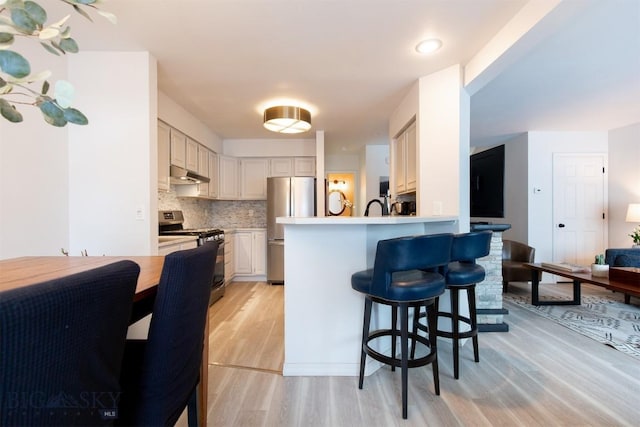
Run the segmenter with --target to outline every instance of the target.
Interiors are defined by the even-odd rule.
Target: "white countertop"
[[[278,224],[292,225],[374,225],[379,224],[384,225],[401,224],[424,223],[449,222],[457,221],[459,217],[453,216],[441,216],[435,217],[413,216],[392,216],[370,217],[327,216],[325,217],[279,217],[275,219]]]

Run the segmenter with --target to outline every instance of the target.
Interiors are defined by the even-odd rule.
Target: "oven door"
[[[225,272],[224,267],[225,263],[224,256],[224,242],[222,239],[219,243],[217,253],[216,262],[214,271],[213,286],[215,287],[224,285],[224,274]]]
[[[209,305],[211,305],[223,296],[225,291],[224,274],[224,240],[219,240],[214,269],[214,275],[212,283],[212,287],[210,296]],[[209,237],[207,238],[198,240],[199,245],[214,241],[213,237]]]

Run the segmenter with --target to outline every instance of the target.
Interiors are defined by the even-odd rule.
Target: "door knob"
[[[558,225],[559,228],[564,228],[565,226],[566,225],[561,223],[559,224]]]

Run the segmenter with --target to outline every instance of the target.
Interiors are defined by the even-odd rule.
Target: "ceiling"
[[[201,0],[111,0],[102,7],[119,17],[115,27],[97,16],[92,24],[76,15],[72,17],[73,33],[82,50],[149,50],[158,61],[159,88],[224,139],[281,138],[262,127],[262,111],[270,100],[295,99],[312,112],[312,131],[324,129],[326,153],[353,153],[365,144],[388,143],[388,118],[412,85],[420,77],[458,63],[465,65],[528,2],[524,0]],[[551,31],[471,96],[471,145],[489,145],[526,130],[605,130],[640,121],[640,0],[597,1],[584,0],[566,23]],[[420,56],[413,49],[419,40],[436,36],[444,42],[442,49],[432,56]],[[50,15],[67,9],[52,4]]]

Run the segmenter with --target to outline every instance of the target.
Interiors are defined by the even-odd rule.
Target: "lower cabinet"
[[[235,239],[235,232],[229,232],[225,231],[224,249],[225,263],[225,271],[224,278],[226,284],[233,280],[235,273],[234,247]]]
[[[234,280],[266,280],[266,229],[236,229],[234,236],[234,253],[235,273]]]

